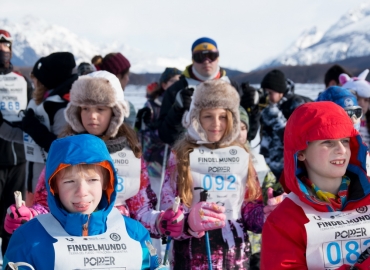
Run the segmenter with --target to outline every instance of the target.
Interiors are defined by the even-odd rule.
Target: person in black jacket
[[[8,31],[0,29],[0,124],[5,120],[16,125],[21,120],[18,116],[19,111],[27,106],[27,103],[31,96],[32,90],[31,83],[18,73],[13,71],[13,66],[11,62],[12,52],[12,38]],[[7,208],[14,203],[14,191],[20,191],[25,196],[25,176],[26,162],[23,145],[14,142],[10,142],[0,139],[0,236],[2,239],[2,254],[4,254],[9,241],[10,235],[4,230],[3,226]]]
[[[251,102],[250,97],[241,90],[236,83],[231,81],[226,75],[226,71],[219,66],[219,52],[216,42],[212,39],[204,37],[196,40],[193,44],[191,50],[193,64],[187,66],[179,80],[166,90],[164,95],[157,125],[160,139],[164,142],[171,145],[177,140],[184,131],[181,121],[184,113],[189,109],[194,89],[197,85],[206,80],[219,79],[224,80],[232,84],[241,97],[241,106],[245,108],[250,115],[251,126],[250,139],[253,139],[258,129],[254,125],[258,126],[259,118],[259,114],[258,110],[251,110],[249,107]]]
[[[312,100],[306,97],[294,94],[294,83],[286,78],[283,72],[277,69],[274,69],[266,74],[261,83],[261,87],[267,94],[265,107],[262,111],[261,116],[261,143],[260,152],[265,158],[266,162],[276,177],[276,180],[280,178],[283,168],[284,161],[283,154],[283,142],[285,126],[288,119],[293,112],[299,105],[312,101]]]

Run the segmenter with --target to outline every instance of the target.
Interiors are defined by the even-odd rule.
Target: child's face
[[[87,131],[90,134],[98,136],[104,134],[108,127],[109,126],[112,115],[112,110],[110,107],[104,106],[94,106],[92,107],[81,107],[81,117],[82,123],[84,127]]]
[[[58,173],[56,179],[57,192],[61,202],[68,212],[73,213],[91,214],[97,207],[102,197],[102,192],[104,188],[104,179],[102,169],[93,169],[79,168],[76,166],[72,166],[72,170],[68,170],[64,173]]]
[[[240,132],[239,141],[241,144],[245,144],[247,140],[247,131],[248,133],[247,127],[245,123],[241,122],[240,128]]]
[[[209,108],[211,109],[205,109],[201,110],[200,115],[200,122],[207,135],[207,138],[209,142],[216,142],[220,140],[223,136],[225,132],[227,123],[227,114],[225,109],[213,108]]]
[[[343,138],[345,139],[327,140],[319,140],[310,142],[305,150],[298,153],[298,160],[303,161],[307,170],[308,176],[311,181],[315,182],[335,180],[341,179],[345,173],[348,165],[351,154],[350,145],[350,138]]]

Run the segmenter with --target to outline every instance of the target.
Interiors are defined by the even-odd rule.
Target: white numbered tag
[[[124,205],[126,200],[134,196],[138,193],[140,187],[141,165],[141,158],[136,158],[134,154],[130,149],[126,147],[122,150],[118,152],[111,154],[117,173],[118,180],[117,191],[117,197],[114,205]]]
[[[27,83],[25,79],[21,76],[12,72],[5,75],[0,75],[0,109],[2,114],[5,119],[11,122],[19,121],[23,118],[19,114],[20,110],[26,109],[27,105]]]
[[[208,196],[207,201],[216,203],[225,207],[225,212],[227,219],[234,220],[240,218],[240,209],[244,199],[247,175],[248,171],[249,155],[243,148],[235,146],[213,150],[202,146],[195,149],[190,155],[190,168],[193,181],[193,200],[192,204],[194,205],[200,201],[200,193],[203,189],[208,191]]]

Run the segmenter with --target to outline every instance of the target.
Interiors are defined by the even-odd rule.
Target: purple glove
[[[157,220],[157,227],[160,234],[169,236],[174,237],[178,237],[182,234],[184,222],[184,216],[181,206],[176,213],[175,213],[172,208],[173,207],[169,208],[165,211],[160,213]]]
[[[19,227],[34,217],[38,215],[37,211],[32,208],[29,208],[24,205],[23,205],[17,209],[15,205],[16,204],[12,204],[7,210],[7,212],[4,223],[4,229],[10,234],[11,234]]]
[[[204,235],[205,231],[223,228],[225,224],[226,217],[224,213],[225,212],[225,208],[214,203],[206,202],[199,202],[191,209],[189,215],[188,219],[188,223],[190,228],[189,233],[198,238]]]

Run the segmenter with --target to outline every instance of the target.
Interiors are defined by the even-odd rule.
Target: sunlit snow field
[[[145,94],[146,89],[145,86],[137,86],[129,85],[126,89],[124,93],[125,93],[125,99],[126,99],[133,103],[136,109],[137,110],[143,107],[143,105],[146,101]],[[325,88],[324,84],[295,84],[295,93],[298,94],[309,97],[313,100],[317,98],[318,93],[324,90]],[[252,86],[258,87],[258,85],[254,85]]]

